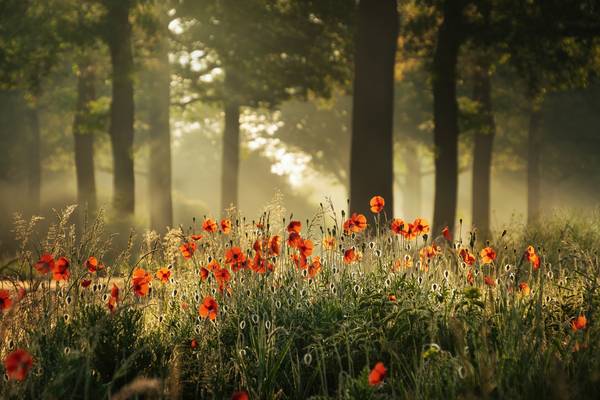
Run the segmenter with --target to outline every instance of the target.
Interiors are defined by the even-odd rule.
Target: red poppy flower
[[[356,252],[354,248],[350,248],[350,249],[345,250],[344,255],[344,263],[349,264],[357,260],[357,256]]]
[[[200,234],[193,234],[190,236],[192,240],[196,241],[201,240],[203,236]]]
[[[371,198],[370,203],[370,208],[371,212],[375,213],[379,213],[383,210],[385,203],[384,198],[380,196],[375,196]]]
[[[465,250],[464,248],[459,251],[459,255],[465,264],[469,265],[473,265],[476,260],[475,256],[466,249]]]
[[[231,400],[249,400],[249,396],[247,392],[245,390],[241,390],[241,391],[234,392],[231,398]]]
[[[90,273],[94,273],[103,268],[103,267],[94,256],[90,256],[85,262],[84,265],[88,270]]]
[[[311,263],[309,264],[308,265],[308,275],[310,278],[314,278],[319,272],[321,269],[321,262],[320,257],[317,256],[313,258]]]
[[[26,378],[29,371],[33,364],[33,360],[30,354],[26,350],[18,348],[8,354],[4,361],[5,371],[9,379],[13,379],[18,381],[22,381]]]
[[[485,247],[485,248],[481,250],[480,255],[482,264],[488,264],[493,262],[496,258],[496,252],[490,247]]]
[[[171,271],[170,269],[166,267],[161,267],[156,273],[156,278],[162,282],[163,284],[168,282],[171,275]]]
[[[112,297],[118,300],[119,296],[119,289],[117,285],[113,283],[113,287],[111,289],[111,297]]]
[[[412,225],[412,229],[416,235],[421,235],[429,233],[430,229],[430,227],[427,221],[421,218],[416,218],[411,225]]]
[[[299,233],[298,233],[294,231],[289,233],[287,242],[289,247],[296,248],[301,244],[302,239]]]
[[[217,223],[213,220],[209,218],[208,218],[206,219],[205,219],[202,226],[203,230],[207,232],[212,233],[216,232],[218,229]]]
[[[276,256],[280,255],[281,249],[281,237],[277,235],[270,237],[268,241],[268,246],[270,255]]]
[[[537,270],[540,266],[541,261],[540,260],[539,256],[537,255],[534,247],[530,245],[531,246],[528,246],[526,251],[525,254],[526,259],[532,264],[534,270]]]
[[[196,339],[192,339],[190,345],[191,348],[194,349],[198,347],[198,343],[197,343]]]
[[[528,296],[530,293],[530,289],[529,285],[525,282],[521,282],[520,284],[519,282],[519,290],[523,295]]]
[[[392,220],[390,226],[391,231],[396,234],[402,234],[403,228],[405,224],[405,222],[401,219],[396,218]]]
[[[64,257],[60,257],[54,264],[54,266],[52,270],[53,274],[53,279],[56,281],[64,281],[68,280],[70,276],[69,265],[70,265],[68,259]]]
[[[474,275],[472,271],[470,269],[467,273],[467,278],[466,276],[467,282],[471,285],[475,284],[474,283]]]
[[[82,282],[80,283],[83,288],[86,288],[90,286],[92,282],[92,280],[88,279],[84,279],[80,281]]]
[[[231,230],[232,224],[230,220],[228,219],[222,219],[220,223],[221,229],[221,231],[225,234],[229,234]]]
[[[396,302],[397,301],[397,297],[393,294],[389,294],[388,296],[388,300],[392,302]]]
[[[298,234],[300,233],[302,224],[301,223],[300,221],[299,221],[294,220],[290,221],[287,227],[288,234],[294,232]]]
[[[378,362],[374,367],[369,374],[368,379],[368,381],[369,385],[374,386],[379,385],[384,379],[387,373],[387,370],[382,362]]]
[[[571,326],[574,332],[575,331],[582,330],[586,328],[587,324],[587,319],[584,315],[580,315],[572,321]]]
[[[254,259],[253,263],[252,260],[246,260],[250,263],[248,267],[253,271],[257,273],[262,274],[266,273],[268,271],[273,271],[275,267],[274,266],[273,264],[266,259],[257,254],[254,258]]]
[[[237,271],[242,268],[243,268],[243,264],[246,258],[245,254],[242,251],[240,247],[232,247],[226,251],[225,256],[225,262],[231,267],[233,271]]]
[[[218,284],[222,286],[229,282],[231,278],[231,275],[229,271],[225,268],[220,268],[212,271]]]
[[[51,254],[45,253],[47,254],[43,254],[35,265],[35,269],[41,274],[45,274],[49,272],[54,269],[54,266],[55,262],[53,257]]]
[[[132,287],[136,295],[142,297],[147,295],[149,291],[149,285],[152,279],[151,275],[141,268],[136,268],[133,272],[132,283]]]
[[[201,267],[200,270],[200,276],[202,281],[205,281],[208,277],[210,272],[207,268],[203,267]]]
[[[362,214],[353,213],[349,219],[345,222],[343,228],[346,233],[353,232],[358,233],[364,230],[367,226],[367,222],[366,217]]]
[[[215,320],[217,315],[218,309],[218,304],[214,298],[210,296],[206,296],[203,301],[199,308],[199,315],[203,318],[207,318],[207,317],[211,320]]]
[[[8,310],[11,306],[12,305],[12,301],[10,297],[10,294],[8,290],[0,290],[0,311],[4,311]]]
[[[484,282],[487,286],[494,287],[496,286],[496,283],[494,279],[490,276],[486,276],[488,275],[484,276]]]
[[[452,241],[452,235],[448,227],[447,226],[442,229],[442,234],[445,239],[450,242]]]
[[[186,259],[190,259],[193,255],[195,251],[197,246],[195,242],[188,242],[186,243],[185,243],[180,246],[180,250],[182,254]]]
[[[313,251],[313,243],[311,240],[307,239],[303,239],[300,244],[298,248],[303,257],[307,257],[311,255]]]

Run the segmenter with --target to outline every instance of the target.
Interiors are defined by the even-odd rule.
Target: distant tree
[[[386,211],[393,216],[394,207],[393,184],[394,180],[393,159],[393,115],[394,93],[394,71],[398,32],[398,14],[396,1],[360,0],[358,8],[358,26],[357,30],[353,98],[352,137],[350,167],[350,210],[369,215],[369,199],[375,195],[383,196],[386,202]]]

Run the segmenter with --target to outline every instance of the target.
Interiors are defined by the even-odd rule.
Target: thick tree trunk
[[[133,67],[133,61],[131,37],[131,26],[129,21],[130,1],[124,1],[119,3],[112,1],[108,11],[108,18],[111,24],[108,42],[110,50],[112,67],[112,100],[110,114],[110,133],[113,157],[113,184],[114,188],[113,203],[116,213],[125,216],[133,214],[135,201],[134,192],[134,169],[133,150],[134,128]]]
[[[541,195],[541,182],[540,161],[542,141],[541,120],[541,111],[538,105],[532,102],[532,106],[530,116],[528,135],[527,162],[527,212],[529,224],[538,222],[541,210],[540,193]]]
[[[455,223],[455,217],[457,202],[458,168],[458,109],[456,95],[456,70],[458,54],[461,42],[460,26],[464,3],[459,0],[446,0],[444,6],[444,19],[439,29],[433,63],[434,130],[435,160],[435,188],[434,211],[434,235],[438,235],[443,227],[448,226],[453,230]]]
[[[222,159],[221,205],[222,212],[232,206],[238,207],[238,181],[240,158],[240,127],[239,123],[240,111],[239,105],[234,102],[226,104],[224,110],[225,114],[224,129]]]
[[[27,115],[29,127],[30,139],[28,149],[29,158],[27,162],[28,168],[28,190],[29,210],[31,214],[39,214],[41,209],[41,141],[39,119],[39,113],[37,103],[28,107],[27,111]],[[37,95],[34,101],[37,102]]]
[[[482,239],[488,239],[490,235],[491,169],[492,155],[495,132],[495,123],[493,113],[491,97],[491,87],[490,66],[488,61],[482,60],[476,67],[474,78],[473,99],[479,103],[480,126],[475,135],[474,144],[472,186],[472,222],[478,230]]]
[[[78,94],[73,129],[75,149],[75,161],[77,184],[77,194],[78,202],[81,207],[86,207],[89,212],[94,212],[96,208],[96,186],[94,168],[94,132],[90,124],[90,103],[96,99],[95,86],[95,74],[94,67],[89,60],[85,60],[79,63],[78,88]]]
[[[422,187],[421,167],[417,151],[417,146],[408,140],[405,146],[405,155],[404,157],[406,165],[406,181],[404,197],[405,201],[405,214],[406,218],[421,217]]]
[[[168,57],[168,44],[166,40],[167,32],[163,32],[163,37],[159,38],[155,51],[155,55],[150,64],[152,97],[151,98],[150,129],[149,180],[150,228],[159,231],[172,226],[172,188],[171,155],[170,114],[170,71]]]
[[[370,198],[375,195],[383,196],[386,202],[386,212],[392,217],[394,200],[393,193],[393,134],[394,70],[398,31],[397,1],[360,0],[358,12],[358,28],[356,44],[355,70],[353,94],[353,110],[350,173],[350,208],[352,212],[359,212],[368,215]]]

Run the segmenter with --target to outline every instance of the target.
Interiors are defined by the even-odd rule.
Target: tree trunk
[[[358,29],[356,43],[355,70],[353,93],[353,106],[350,174],[350,212],[359,212],[369,216],[369,201],[372,196],[379,195],[385,198],[387,215],[392,216],[394,211],[393,182],[393,134],[394,70],[398,31],[397,1],[360,0],[358,12]]]
[[[472,186],[472,222],[478,230],[481,238],[485,240],[490,237],[490,214],[491,168],[493,145],[495,133],[495,123],[493,113],[491,97],[491,89],[490,66],[488,60],[481,60],[476,67],[474,78],[473,99],[479,103],[480,126],[475,134],[474,143]]]
[[[29,127],[30,139],[28,149],[29,158],[27,162],[28,170],[28,192],[29,208],[30,214],[39,214],[41,209],[41,143],[39,119],[39,113],[37,105],[37,96],[35,96],[34,104],[29,106],[27,110],[27,115]]]
[[[222,212],[233,205],[238,207],[238,181],[240,158],[240,127],[239,123],[240,111],[239,105],[234,102],[226,104],[224,110],[225,114],[224,129],[222,159],[221,206]]]
[[[86,59],[79,63],[78,88],[78,94],[73,129],[75,149],[75,161],[77,184],[77,194],[78,202],[81,207],[86,207],[89,212],[94,212],[96,209],[96,186],[94,168],[94,131],[90,124],[90,103],[96,99],[95,86],[95,72],[94,67],[89,60]]]
[[[541,111],[539,105],[533,100],[530,116],[528,135],[527,162],[527,212],[529,224],[538,222],[540,214],[540,200],[541,184],[540,159],[542,142],[541,119]]]
[[[133,150],[134,128],[133,67],[133,59],[131,43],[131,26],[129,21],[130,1],[111,2],[107,17],[110,22],[110,32],[108,38],[108,44],[110,49],[112,68],[112,99],[110,113],[110,133],[113,157],[113,205],[117,214],[125,216],[133,214],[134,210],[134,169]]]
[[[421,217],[422,187],[421,167],[417,151],[417,146],[409,140],[405,145],[405,157],[404,157],[406,165],[406,181],[404,197],[405,201],[405,214],[406,218]]]
[[[172,206],[171,161],[170,110],[170,72],[168,54],[166,24],[165,29],[159,34],[164,36],[157,38],[158,42],[155,50],[155,55],[150,64],[150,74],[152,81],[151,86],[152,94],[150,106],[150,128],[149,181],[150,228],[159,231],[173,224]]]
[[[456,95],[456,70],[458,54],[461,42],[460,27],[464,4],[457,0],[446,0],[444,4],[444,19],[439,29],[433,63],[434,130],[435,162],[434,234],[438,235],[443,227],[448,226],[453,230],[455,223],[455,217],[457,202],[458,168],[458,109]]]

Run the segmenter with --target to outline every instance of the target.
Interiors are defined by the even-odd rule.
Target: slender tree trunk
[[[155,56],[150,64],[152,84],[150,126],[149,183],[150,223],[151,228],[159,231],[168,226],[172,226],[172,188],[171,155],[170,114],[170,70],[168,56],[168,44],[166,38],[168,33],[165,28],[161,34],[165,36],[159,37],[155,52]]]
[[[222,161],[221,203],[222,212],[231,206],[238,206],[238,181],[240,158],[240,127],[239,123],[240,111],[239,105],[234,102],[225,104],[225,114],[223,144]]]
[[[96,99],[95,86],[95,73],[94,66],[87,58],[79,63],[78,88],[78,94],[73,129],[75,149],[75,162],[77,182],[77,196],[79,205],[87,208],[90,213],[96,211],[96,186],[94,168],[94,133],[93,129],[90,125],[90,103]]]
[[[541,111],[539,105],[533,100],[530,116],[528,135],[527,162],[527,212],[529,224],[539,222],[541,208],[540,207],[541,179],[540,164],[542,140],[541,121]]]
[[[434,211],[434,235],[438,235],[443,227],[448,226],[452,229],[455,224],[455,217],[457,202],[458,168],[458,109],[456,95],[456,70],[458,54],[461,42],[460,27],[464,3],[459,0],[446,0],[444,4],[444,19],[439,29],[433,63],[434,130],[435,160],[435,188]]]
[[[28,190],[29,210],[31,214],[39,214],[41,209],[41,138],[39,120],[39,111],[36,103],[28,107],[27,111],[27,115],[29,126],[30,139],[28,149],[29,158],[27,162],[28,170]],[[34,101],[37,103],[37,95]]]
[[[374,0],[361,0],[359,4],[355,65],[350,173],[350,208],[352,212],[359,212],[369,216],[369,200],[376,194],[385,198],[387,215],[393,215],[394,198],[393,193],[393,134],[394,70],[398,31],[397,1],[393,0],[388,1]]]
[[[482,239],[488,239],[490,236],[491,166],[493,149],[493,144],[495,133],[495,123],[493,113],[491,97],[491,87],[490,66],[488,60],[482,60],[476,67],[474,78],[473,99],[479,103],[480,111],[481,123],[479,128],[475,135],[474,144],[472,186],[472,222],[477,228]]]
[[[130,2],[125,0],[121,2],[112,2],[108,10],[108,19],[110,23],[110,31],[108,41],[111,56],[112,70],[112,100],[110,114],[110,133],[113,157],[113,184],[114,188],[113,203],[116,213],[125,216],[133,214],[135,201],[134,192],[134,169],[133,150],[134,128],[133,67],[133,60],[131,38],[131,25],[129,21]]]
[[[404,148],[405,150],[406,173],[405,198],[405,214],[407,218],[417,217],[421,216],[422,186],[421,166],[417,152],[417,147],[412,141],[407,141]]]

